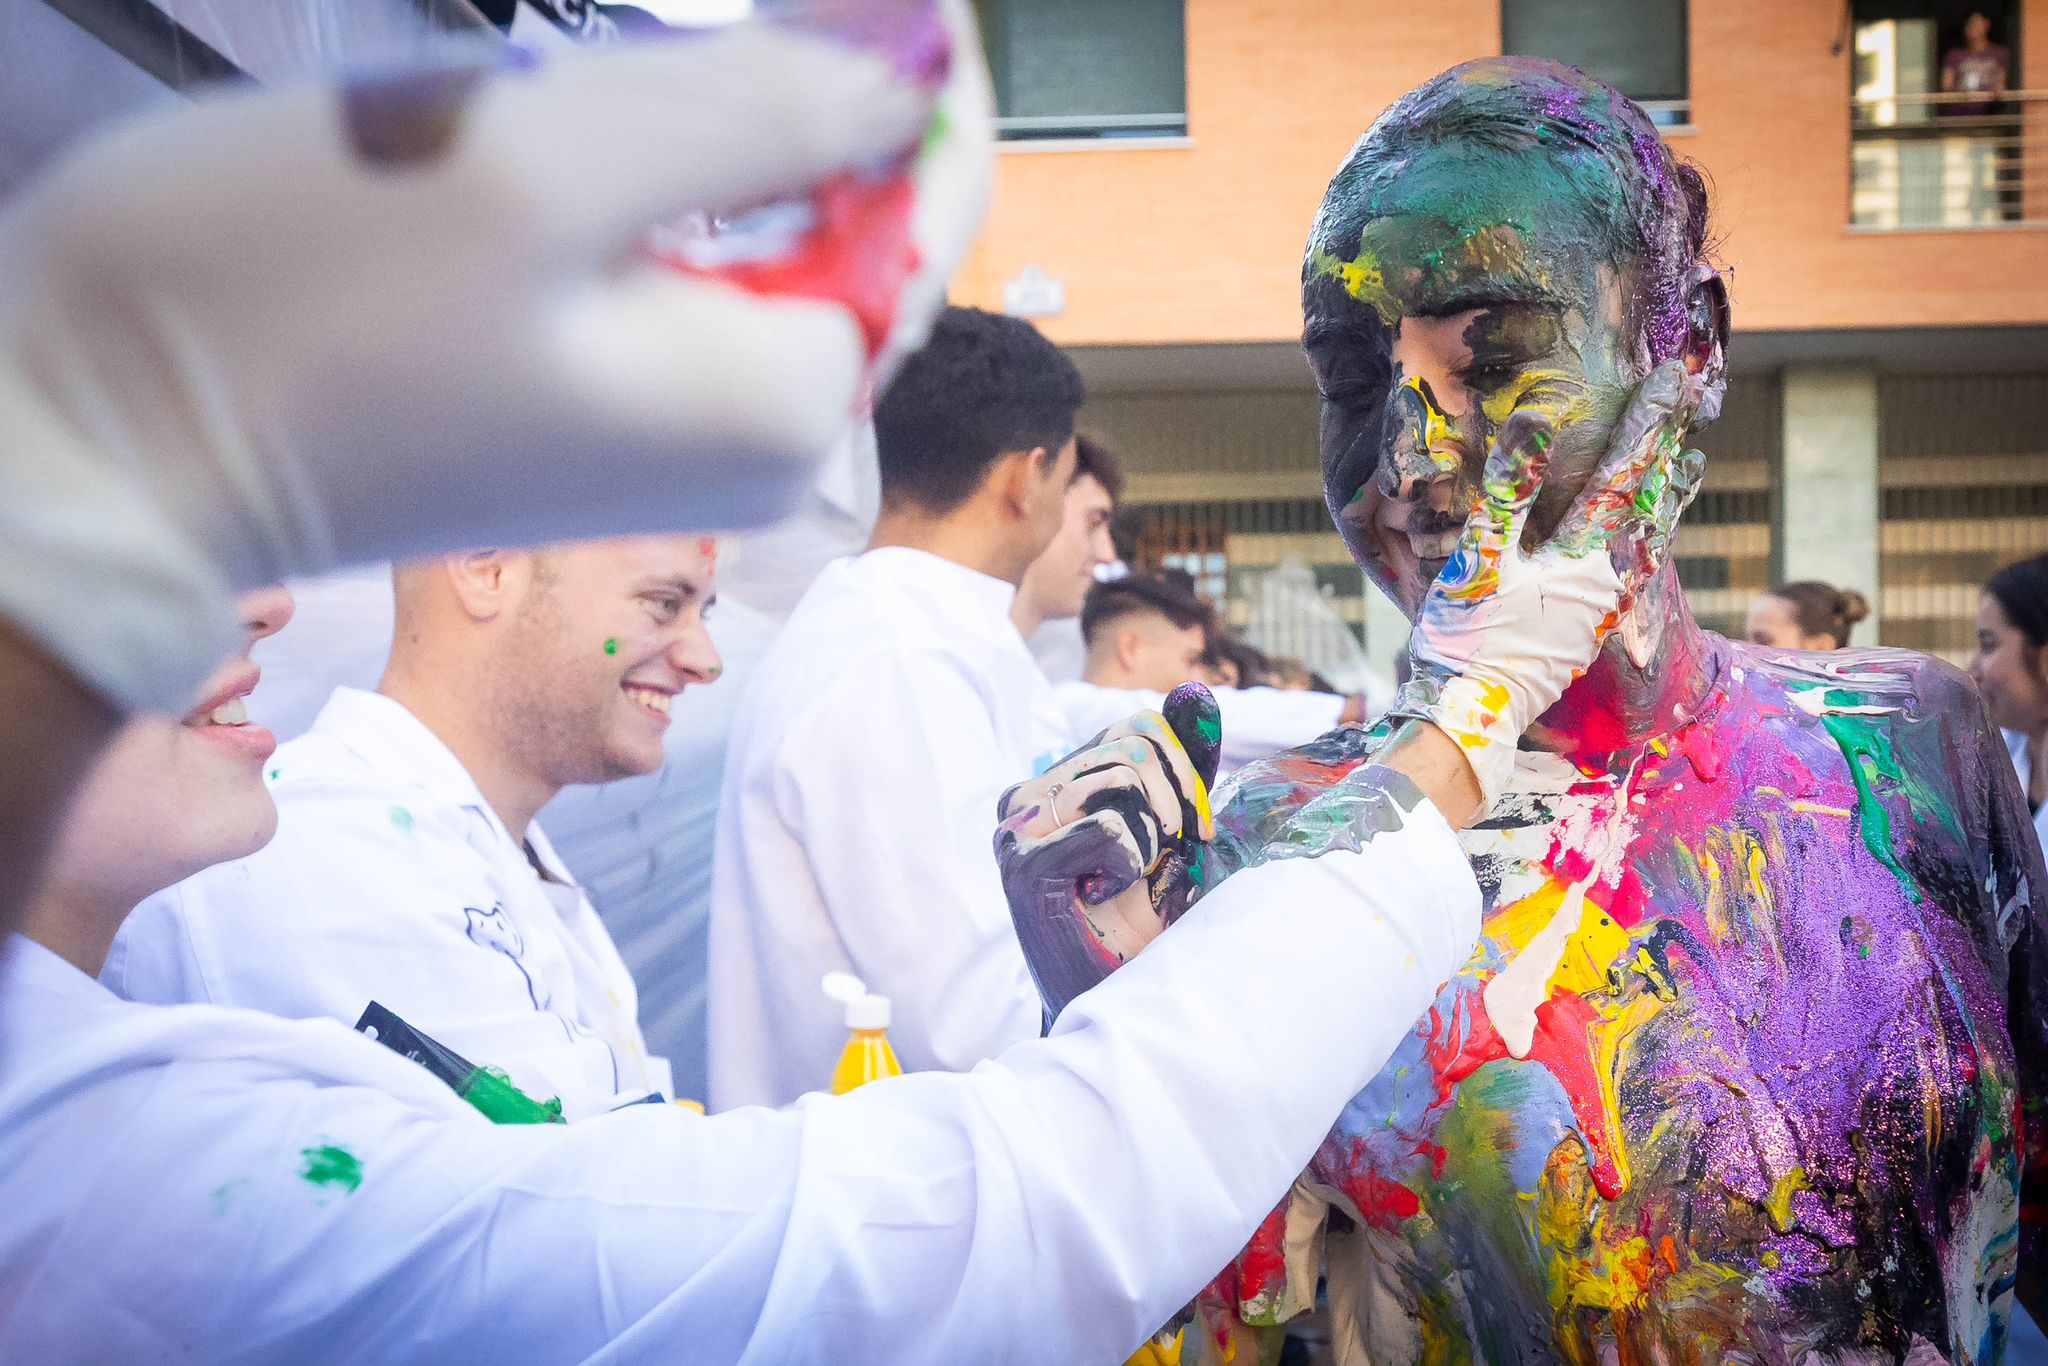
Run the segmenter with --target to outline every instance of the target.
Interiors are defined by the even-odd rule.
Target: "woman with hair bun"
[[[1840,588],[1815,579],[1788,583],[1758,597],[1749,610],[1745,633],[1752,643],[1776,648],[1814,650],[1837,650],[1849,647],[1852,628],[1871,614],[1868,600],[1854,589]]]

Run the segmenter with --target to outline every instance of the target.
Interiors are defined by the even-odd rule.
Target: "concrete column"
[[[1882,618],[1879,590],[1879,497],[1877,375],[1872,365],[1787,365],[1782,376],[1782,452],[1774,514],[1773,562],[1776,582],[1816,579],[1862,591],[1872,604],[1874,625]],[[1874,628],[1861,639],[1877,639]]]

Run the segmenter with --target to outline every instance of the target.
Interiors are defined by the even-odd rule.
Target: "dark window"
[[[1689,123],[1689,71],[1686,0],[1501,0],[1503,49],[1507,54],[1546,57],[1573,65],[1611,84],[1646,107],[1656,122],[1665,126]]]
[[[1179,135],[1187,131],[1184,0],[975,0],[997,96],[999,132],[1005,139]]]

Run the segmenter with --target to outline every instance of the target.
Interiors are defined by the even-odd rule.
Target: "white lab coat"
[[[324,1016],[352,1025],[372,999],[473,1062],[503,1068],[529,1094],[561,1097],[566,1115],[579,1118],[671,1086],[665,1062],[648,1054],[638,1027],[635,986],[592,908],[536,826],[526,840],[548,877],[541,877],[449,749],[402,705],[380,694],[339,688],[307,734],[281,747],[266,768],[280,817],[277,837],[250,858],[214,867],[143,903],[118,934],[102,978],[116,993],[136,1002],[230,1005],[296,1018]]]
[[[1460,846],[1428,804],[1362,851],[1253,867],[1223,884],[1143,955],[1068,1007],[1050,1039],[1028,1041],[968,1075],[913,1075],[779,1111],[748,1109],[707,1119],[667,1106],[636,1106],[567,1126],[492,1127],[414,1064],[336,1025],[210,1007],[129,1005],[38,946],[14,939],[0,972],[0,1361],[571,1363],[613,1345],[606,1361],[943,1363],[1116,1362],[1223,1266],[1289,1187],[1347,1100],[1370,1079],[1477,939],[1479,896]]]
[[[1248,763],[1311,741],[1336,726],[1349,699],[1339,695],[1258,687],[1247,689],[1217,687],[1211,690],[1217,702],[1223,734],[1218,779]],[[1076,680],[1050,684],[1041,699],[1041,744],[1058,746],[1055,757],[1062,756],[1137,712],[1161,708],[1165,695],[1143,690],[1108,688]]]
[[[753,679],[734,728],[721,800],[712,900],[709,1059],[712,1108],[783,1103],[825,1085],[846,1039],[843,1008],[818,990],[826,971],[851,971],[893,1002],[890,1038],[905,1069],[962,1071],[1041,1030],[1042,1008],[1016,940],[991,845],[999,794],[1032,774],[1032,703],[1038,672],[1009,616],[1012,586],[922,551],[885,547],[829,566],[819,575]]]
[[[2022,732],[2006,730],[2002,732],[2018,777],[2023,798],[2028,798],[2031,777],[2031,755],[2027,736]],[[2033,815],[2034,830],[2044,850],[2048,853],[2048,803],[2044,803]]]

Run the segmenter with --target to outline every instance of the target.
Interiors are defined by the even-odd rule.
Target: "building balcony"
[[[1990,101],[1981,93],[1930,93],[1856,97],[1851,100],[1851,227],[1876,231],[1938,231],[2048,226],[2048,91],[2010,91]]]

